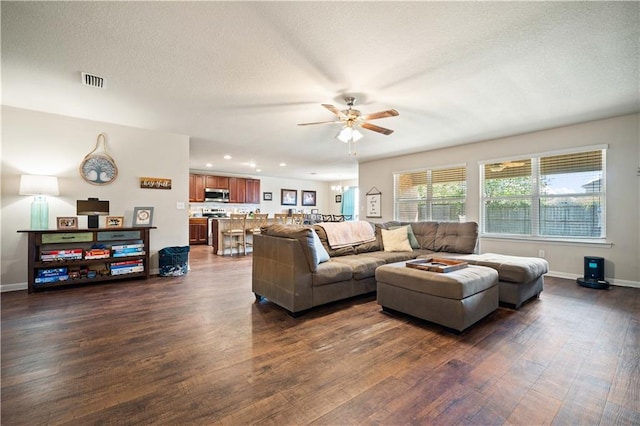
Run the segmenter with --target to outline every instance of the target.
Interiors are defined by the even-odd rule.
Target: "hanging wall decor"
[[[104,134],[100,134],[97,139],[96,145],[92,151],[86,155],[80,165],[79,169],[80,173],[84,180],[93,185],[104,185],[112,183],[117,177],[118,173],[117,167],[112,157],[107,153],[105,137]]]
[[[378,218],[382,217],[380,208],[381,204],[381,192],[377,188],[373,187],[366,194],[366,217],[371,218]]]

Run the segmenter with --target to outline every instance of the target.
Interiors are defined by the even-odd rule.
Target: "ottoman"
[[[544,274],[548,272],[549,264],[545,259],[538,258],[507,255],[492,253],[442,256],[464,261],[470,264],[488,267],[498,271],[499,277],[499,304],[519,309],[524,302],[534,297],[538,298],[543,290]]]
[[[377,301],[384,310],[395,310],[422,319],[439,324],[456,331],[461,332],[498,308],[499,303],[498,284],[498,274],[496,270],[487,267],[471,265],[465,268],[445,273],[432,272],[406,267],[406,262],[400,262],[377,267],[375,274],[377,285]]]

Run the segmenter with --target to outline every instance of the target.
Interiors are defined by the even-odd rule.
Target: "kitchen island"
[[[225,217],[219,218],[209,218],[209,224],[210,222],[209,231],[210,232],[209,239],[214,254],[223,255],[223,238],[222,232],[226,231],[230,222],[229,218]],[[249,232],[246,236],[247,248],[247,253],[252,252],[252,247],[253,235]],[[275,218],[269,218],[266,223],[270,224],[275,223]],[[247,227],[251,227],[251,218],[247,218]],[[227,250],[227,254],[229,254],[231,250]],[[234,255],[236,252],[234,249],[233,251]]]

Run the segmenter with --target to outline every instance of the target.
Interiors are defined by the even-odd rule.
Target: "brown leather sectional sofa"
[[[270,225],[262,228],[262,234],[254,236],[252,276],[252,290],[258,298],[265,298],[294,314],[299,314],[313,307],[354,296],[376,291],[375,271],[378,266],[423,257],[463,258],[469,263],[492,267],[499,272],[500,293],[505,287],[505,299],[501,296],[500,301],[518,308],[522,302],[534,296],[539,296],[543,286],[543,274],[548,271],[548,263],[543,259],[496,255],[491,256],[474,254],[478,237],[478,225],[474,222],[457,223],[449,222],[387,222],[379,224],[371,224],[375,229],[376,240],[334,250],[329,246],[324,228],[319,224],[310,226]],[[417,242],[411,251],[392,252],[384,251],[381,229],[391,229],[409,224]],[[330,257],[329,261],[319,262],[313,229]]]

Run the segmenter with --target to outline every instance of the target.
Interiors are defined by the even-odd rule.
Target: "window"
[[[402,221],[458,221],[465,216],[466,188],[466,168],[462,166],[448,168],[398,173],[394,173],[394,181],[395,191],[394,198],[395,220]]]
[[[553,155],[542,155],[529,158],[516,158],[509,161],[505,161],[481,164],[482,200],[481,227],[484,234],[505,234],[552,238],[604,238],[605,188],[605,147],[591,150]]]

